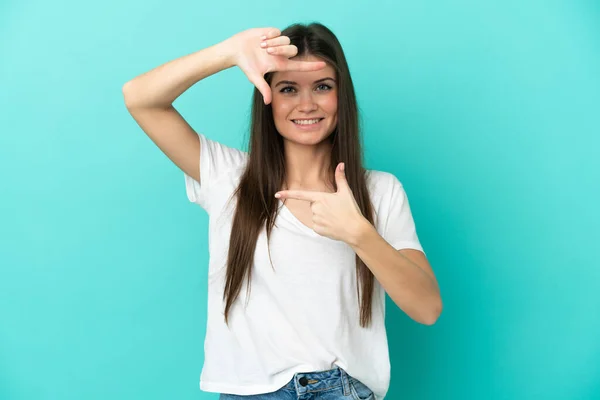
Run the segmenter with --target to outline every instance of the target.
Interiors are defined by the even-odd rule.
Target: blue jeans
[[[358,380],[348,375],[344,369],[337,367],[333,369],[325,371],[296,373],[292,379],[283,387],[273,392],[263,394],[249,395],[220,394],[219,400],[310,400],[314,399],[325,400],[374,400],[374,394],[369,388]]]

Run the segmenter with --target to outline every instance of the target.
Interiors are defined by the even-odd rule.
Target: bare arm
[[[414,320],[422,324],[431,325],[436,322],[442,311],[443,306],[439,286],[436,278],[428,260],[422,251],[411,249],[405,249],[397,250],[384,239],[369,222],[363,219],[363,225],[356,235],[351,246],[355,252],[373,273],[375,277],[397,306]]]
[[[125,83],[122,89],[127,109],[142,129],[161,150],[170,159],[185,173],[200,182],[200,142],[197,134],[172,105],[175,99],[197,82],[220,71],[237,65],[264,96],[265,105],[271,101],[270,87],[263,77],[266,72],[278,70],[289,70],[310,71],[325,68],[325,62],[292,61],[288,59],[297,54],[297,47],[289,45],[290,39],[286,37],[276,28],[253,28],[239,33],[219,43],[191,54],[173,60],[155,68]],[[275,54],[270,54],[265,51],[267,47],[274,48]],[[264,49],[260,46],[263,36],[267,45]]]
[[[197,134],[172,105],[175,99],[194,84],[211,75],[235,65],[230,48],[225,41],[212,46],[163,64],[125,83],[122,90],[127,109],[142,129],[159,148],[183,171],[200,183],[199,155],[200,151],[200,142]]]

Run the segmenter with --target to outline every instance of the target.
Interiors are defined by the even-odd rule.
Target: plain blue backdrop
[[[69,0],[50,2],[8,0],[0,6],[0,400],[217,399],[198,388],[206,320],[207,214],[186,199],[183,175],[142,132],[124,107],[121,89],[124,82],[167,61],[204,48],[251,27],[275,26],[281,29],[294,22],[322,21],[336,33],[346,52],[362,113],[366,167],[394,173],[406,187],[422,244],[438,277],[444,302],[444,313],[433,327],[416,324],[389,300],[387,321],[392,365],[389,399],[489,399],[600,399],[600,264],[598,260],[600,184],[600,4],[596,1],[318,1],[288,2],[107,1],[91,3]],[[235,67],[205,79],[176,100],[175,106],[196,130],[227,145],[246,149],[252,84]]]

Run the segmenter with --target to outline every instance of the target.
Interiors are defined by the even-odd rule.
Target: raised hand
[[[272,100],[271,88],[264,78],[264,73],[276,71],[313,71],[325,68],[326,63],[321,61],[317,62],[300,61],[288,59],[297,55],[298,50],[296,46],[291,44],[289,37],[281,35],[280,29],[269,27],[271,28],[254,28],[240,32],[226,40],[234,55],[234,62],[263,95],[264,103],[269,104]]]

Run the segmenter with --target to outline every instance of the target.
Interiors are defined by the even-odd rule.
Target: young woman
[[[391,173],[363,169],[358,113],[354,89],[343,50],[335,35],[325,26],[315,23],[308,25],[294,24],[281,32],[275,28],[259,28],[243,31],[220,43],[166,63],[125,83],[123,90],[126,106],[135,120],[157,146],[184,172],[188,199],[204,208],[209,215],[208,317],[205,344],[205,361],[200,378],[200,389],[221,394],[221,399],[383,399],[389,388],[390,368],[385,323],[385,292],[410,317],[423,324],[434,324],[443,307],[437,282],[418,239],[407,196],[400,181]],[[196,133],[172,106],[174,100],[197,81],[237,65],[255,86],[249,152],[240,151]]]

